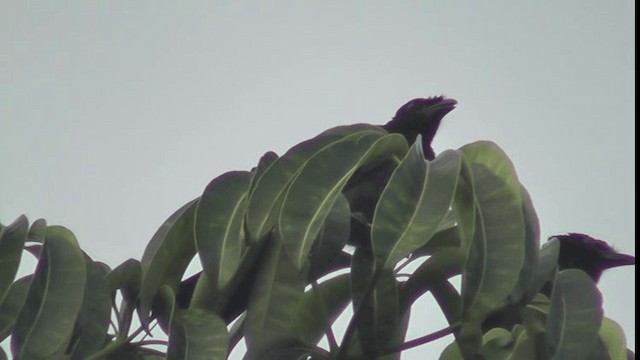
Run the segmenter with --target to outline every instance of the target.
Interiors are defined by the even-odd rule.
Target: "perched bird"
[[[396,165],[392,160],[387,159],[358,169],[350,179],[343,191],[349,202],[352,213],[350,245],[359,246],[369,246],[370,223],[378,200]],[[388,132],[402,134],[411,146],[421,134],[423,151],[426,159],[431,160],[435,159],[435,152],[431,145],[433,139],[439,127],[441,121],[447,113],[454,109],[457,102],[452,99],[447,99],[441,96],[426,98],[418,98],[411,100],[399,108],[392,119],[384,125],[379,125]]]
[[[557,235],[550,238],[557,238],[560,244],[560,249],[558,261],[558,266],[559,270],[574,268],[582,270],[590,276],[594,282],[598,282],[603,272],[610,268],[628,265],[635,265],[635,257],[630,255],[622,254],[617,252],[605,242],[580,233],[571,233],[564,235]]]
[[[425,156],[429,161],[435,159],[435,153],[431,146],[432,141],[444,116],[454,109],[457,102],[452,99],[447,99],[441,96],[426,98],[419,98],[411,100],[398,109],[394,117],[387,124],[380,126],[390,133],[397,133],[402,134],[411,146],[416,140],[419,133],[422,137],[422,143]]]
[[[573,269],[578,269],[583,271],[593,279],[594,283],[598,282],[603,272],[610,268],[628,265],[635,265],[635,257],[630,255],[622,254],[617,252],[604,241],[596,239],[584,234],[576,233],[569,233],[565,235],[550,236],[549,240],[556,238],[560,245],[559,253],[557,262],[558,270]],[[515,323],[521,323],[521,310],[531,300],[526,298],[517,303],[508,305],[492,314],[483,322],[482,327],[484,331],[497,327],[502,327],[510,329]],[[548,297],[552,296],[551,295],[553,284],[549,282],[539,291]]]

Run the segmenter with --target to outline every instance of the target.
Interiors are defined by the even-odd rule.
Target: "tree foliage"
[[[49,226],[41,218],[30,225],[24,215],[0,230],[0,342],[10,336],[13,357],[23,359],[224,359],[243,338],[247,345],[246,359],[398,359],[403,350],[424,345],[444,335],[453,334],[456,340],[442,353],[440,359],[627,359],[624,334],[618,324],[603,316],[601,295],[591,278],[578,269],[557,270],[558,244],[554,239],[540,246],[540,230],[534,207],[508,156],[494,143],[481,141],[443,152],[431,161],[425,158],[420,137],[411,145],[404,137],[366,123],[330,129],[295,146],[280,157],[269,151],[251,171],[232,171],[213,179],[199,196],[176,211],[156,231],[140,260],[130,259],[112,269],[83,253],[71,231],[59,226]],[[441,331],[411,340],[405,338],[413,303],[427,292],[434,296],[449,324]],[[39,260],[33,274],[15,279],[25,249]],[[347,306],[354,311],[342,338],[335,337],[332,325]],[[194,256],[199,258],[203,272],[184,280],[184,274]],[[158,324],[169,340],[148,340],[149,330]],[[375,193],[370,214],[359,209]],[[461,289],[452,286],[451,278],[461,275]],[[416,264],[413,272],[402,273],[407,265]],[[317,345],[325,337],[328,347]]]

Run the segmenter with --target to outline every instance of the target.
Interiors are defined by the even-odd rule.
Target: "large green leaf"
[[[45,219],[40,218],[32,223],[27,236],[27,242],[31,242],[42,243],[44,242],[46,236],[47,224]]]
[[[83,254],[78,245],[74,235],[64,227],[52,226],[47,229],[46,238],[30,289],[15,325],[11,344],[13,353],[16,358],[27,359],[46,359],[50,358],[68,344],[77,318],[83,302],[86,282],[86,268]]]
[[[304,274],[296,270],[289,258],[284,252],[281,242],[274,238],[269,244],[260,267],[257,277],[249,302],[245,324],[245,336],[247,347],[250,352],[256,351],[286,336],[291,325],[295,319],[297,307],[304,295],[305,278]]]
[[[105,279],[109,288],[112,297],[114,297],[116,290],[120,289],[125,300],[133,304],[138,298],[140,290],[142,274],[142,268],[139,261],[131,258],[125,261],[107,274]]]
[[[92,261],[88,256],[85,256],[86,265],[87,281],[83,304],[77,319],[71,344],[71,359],[76,359],[80,360],[84,359],[89,355],[101,349],[107,341],[107,332],[110,321],[112,299],[110,290],[106,280],[106,276],[109,270],[106,266],[100,263]]]
[[[554,359],[587,359],[594,349],[602,322],[603,315],[602,304],[602,297],[593,281],[586,273],[576,269],[568,269],[559,272],[555,279],[547,323],[547,342],[549,346],[549,358]]]
[[[480,321],[490,312],[500,307],[517,284],[525,258],[526,226],[523,211],[521,187],[511,163],[502,150],[491,142],[479,142],[464,146],[461,150],[465,159],[469,164],[472,174],[476,218],[474,236],[469,248],[468,259],[463,271],[462,286],[464,317],[468,320]]]
[[[27,296],[33,275],[28,275],[17,280],[12,284],[6,297],[0,306],[0,343],[11,334],[14,325]]]
[[[419,138],[393,173],[378,202],[373,219],[371,232],[374,254],[379,265],[389,268],[393,267],[396,262],[423,245],[429,241],[445,218],[452,204],[460,170],[461,158],[457,151],[449,150],[441,154],[433,161],[425,160]]]
[[[319,341],[333,323],[350,302],[350,278],[349,274],[343,274],[330,279],[320,284],[305,292],[303,299],[300,302],[295,319],[289,331],[291,335],[304,342],[315,344]]]
[[[366,250],[359,248],[354,254],[352,264],[352,293],[354,312],[354,316],[361,347],[366,355],[373,357],[386,348],[396,331],[399,324],[400,317],[398,284],[396,280],[392,269],[381,268],[376,271],[373,255]]]
[[[518,281],[512,293],[509,297],[509,303],[515,303],[521,301],[527,294],[534,280],[539,259],[540,237],[540,228],[539,221],[530,196],[524,186],[521,186],[522,197],[523,201],[523,214],[525,222],[525,227],[526,231],[525,235],[524,250],[525,255],[523,264]]]
[[[608,318],[603,318],[602,324],[599,333],[600,339],[605,346],[607,354],[611,360],[627,360],[627,346],[624,332],[621,326],[616,322]]]
[[[226,173],[212,180],[205,189],[198,203],[195,216],[195,236],[198,253],[204,270],[214,282],[215,286],[219,290],[223,288],[233,276],[239,265],[245,245],[244,222],[243,223],[246,207],[246,197],[252,174],[244,171],[235,171]]]
[[[310,263],[309,276],[316,279],[323,274],[336,270],[332,268],[334,264],[338,267],[341,265],[337,260],[349,238],[350,232],[351,213],[348,201],[344,195],[339,195],[328,215],[310,251],[309,257]]]
[[[140,291],[140,316],[144,326],[148,325],[149,313],[156,293],[162,285],[169,285],[173,290],[177,288],[185,270],[196,253],[196,249],[194,237],[194,217],[197,199],[189,202],[172,214],[157,231],[148,244],[141,259],[141,263],[143,275]]]
[[[226,358],[228,341],[228,335],[225,322],[214,313],[200,309],[193,309],[181,310],[175,306],[175,297],[171,288],[163,285],[159,291],[159,304],[158,308],[164,321],[169,323],[169,337],[166,360],[222,360]]]
[[[553,238],[544,244],[540,250],[538,264],[535,270],[533,278],[528,291],[531,297],[541,291],[546,283],[552,280],[554,276],[554,272],[556,271],[558,266],[557,264],[560,248],[560,244],[558,240]]]
[[[324,148],[313,156],[306,162],[292,182],[284,198],[279,218],[278,227],[279,233],[286,250],[293,259],[296,266],[301,269],[307,260],[307,256],[329,212],[351,175],[360,167],[371,161],[378,161],[383,158],[400,157],[404,155],[407,147],[405,138],[397,133],[381,137],[381,133],[369,131],[349,136]]]
[[[290,182],[298,172],[312,156],[326,147],[342,140],[345,136],[369,133],[385,134],[386,132],[379,127],[366,124],[357,124],[351,126],[332,128],[313,138],[294,146],[281,157],[276,160],[262,173],[257,173],[252,185],[247,207],[246,224],[252,241],[257,241],[261,239],[276,225],[278,209]]]
[[[23,214],[11,224],[0,229],[0,304],[2,304],[15,278],[20,262],[22,252],[27,235],[28,227],[28,220]]]

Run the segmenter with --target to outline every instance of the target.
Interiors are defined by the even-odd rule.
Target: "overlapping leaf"
[[[416,142],[393,173],[378,202],[373,220],[371,234],[375,256],[380,265],[389,268],[393,267],[397,261],[427,243],[435,233],[449,211],[453,201],[461,164],[461,156],[455,151],[449,150],[441,154],[432,162],[425,160],[420,140]]]
[[[258,350],[271,343],[281,340],[286,336],[296,314],[295,310],[304,296],[305,277],[303,273],[296,270],[290,259],[284,252],[282,245],[277,239],[273,239],[269,244],[252,292],[249,303],[245,325],[245,337],[248,349]]]
[[[78,245],[74,235],[67,229],[57,226],[47,228],[46,238],[27,297],[16,322],[12,338],[12,351],[15,357],[26,359],[37,358],[47,359],[64,350],[69,341],[76,320],[81,308],[84,296],[86,281],[86,268],[83,254]]]
[[[198,203],[195,216],[195,236],[198,253],[204,270],[209,276],[217,290],[221,290],[233,276],[239,265],[245,245],[244,226],[244,218],[246,207],[246,197],[252,174],[249,172],[236,171],[226,173],[212,180],[205,189]]]
[[[526,226],[523,211],[523,204],[521,188],[510,160],[498,146],[489,142],[479,142],[464,146],[461,150],[465,160],[469,165],[473,182],[475,210],[475,227],[474,236],[469,248],[468,258],[463,272],[462,291],[465,319],[481,319],[489,312],[503,304],[516,285],[525,259]]]
[[[320,230],[326,217],[351,175],[360,167],[371,161],[378,161],[383,158],[402,157],[406,152],[407,148],[406,141],[403,136],[396,134],[383,136],[378,132],[369,131],[348,136],[342,140],[331,144],[318,152],[307,161],[293,180],[284,198],[278,224],[279,233],[285,247],[299,269],[303,267],[310,249]]]
[[[0,229],[0,270],[0,304],[2,304],[4,299],[7,295],[17,273],[20,262],[22,252],[27,235],[28,227],[28,219],[23,214],[11,224]]]
[[[366,124],[357,124],[355,125],[338,127],[328,130],[313,138],[294,146],[281,157],[276,160],[262,173],[257,173],[251,187],[252,191],[249,196],[246,219],[248,231],[253,242],[261,239],[276,225],[278,210],[291,180],[313,155],[336,142],[341,141],[345,136],[370,133],[381,135],[387,133],[379,127]]]
[[[179,209],[168,218],[153,236],[146,248],[141,260],[143,275],[140,291],[140,305],[141,319],[146,326],[148,322],[148,317],[155,294],[162,285],[169,285],[173,290],[177,287],[185,270],[196,253],[196,248],[194,238],[194,216],[197,203],[194,199]]]
[[[603,318],[602,301],[602,296],[589,276],[581,270],[573,269],[568,269],[559,272],[555,279],[547,323],[547,342],[549,346],[549,358],[554,359],[587,359],[594,349]]]
[[[13,327],[25,301],[27,296],[33,275],[28,275],[17,280],[12,284],[6,297],[0,306],[0,343],[11,334]]]

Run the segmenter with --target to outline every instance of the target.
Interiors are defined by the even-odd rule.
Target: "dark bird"
[[[560,245],[559,253],[557,262],[558,270],[571,269],[578,269],[583,271],[593,279],[594,283],[598,282],[603,272],[608,269],[621,266],[630,265],[635,265],[635,257],[630,255],[622,254],[617,252],[604,241],[596,239],[584,234],[576,233],[569,233],[565,235],[558,235],[550,237],[548,240],[557,239]],[[515,324],[521,322],[521,310],[527,303],[530,299],[524,299],[517,303],[508,305],[504,308],[492,314],[484,321],[482,326],[484,331],[497,327],[511,328]],[[551,295],[553,283],[549,282],[539,291],[548,297],[552,296]]]
[[[375,208],[381,193],[397,164],[388,159],[358,169],[350,179],[343,191],[349,202],[352,214],[350,245],[359,246],[370,246],[369,241],[370,226]],[[435,153],[431,145],[433,139],[439,127],[441,121],[447,113],[454,109],[457,102],[452,99],[447,99],[441,96],[426,98],[418,98],[411,100],[399,108],[392,119],[381,127],[390,133],[402,134],[411,146],[421,134],[423,151],[426,159],[431,160],[435,159]]]
[[[447,99],[441,96],[426,98],[419,98],[411,100],[398,109],[392,120],[382,126],[388,132],[402,134],[411,146],[416,140],[419,133],[422,137],[422,143],[425,156],[429,161],[435,159],[435,153],[431,146],[432,141],[444,116],[454,109],[457,102],[452,99]]]
[[[557,235],[550,238],[557,238],[560,244],[560,249],[558,261],[558,266],[559,270],[574,268],[582,270],[590,276],[594,282],[598,282],[603,272],[608,269],[621,266],[630,265],[635,265],[635,257],[630,255],[622,254],[617,252],[605,242],[580,233],[570,233],[565,235]]]

